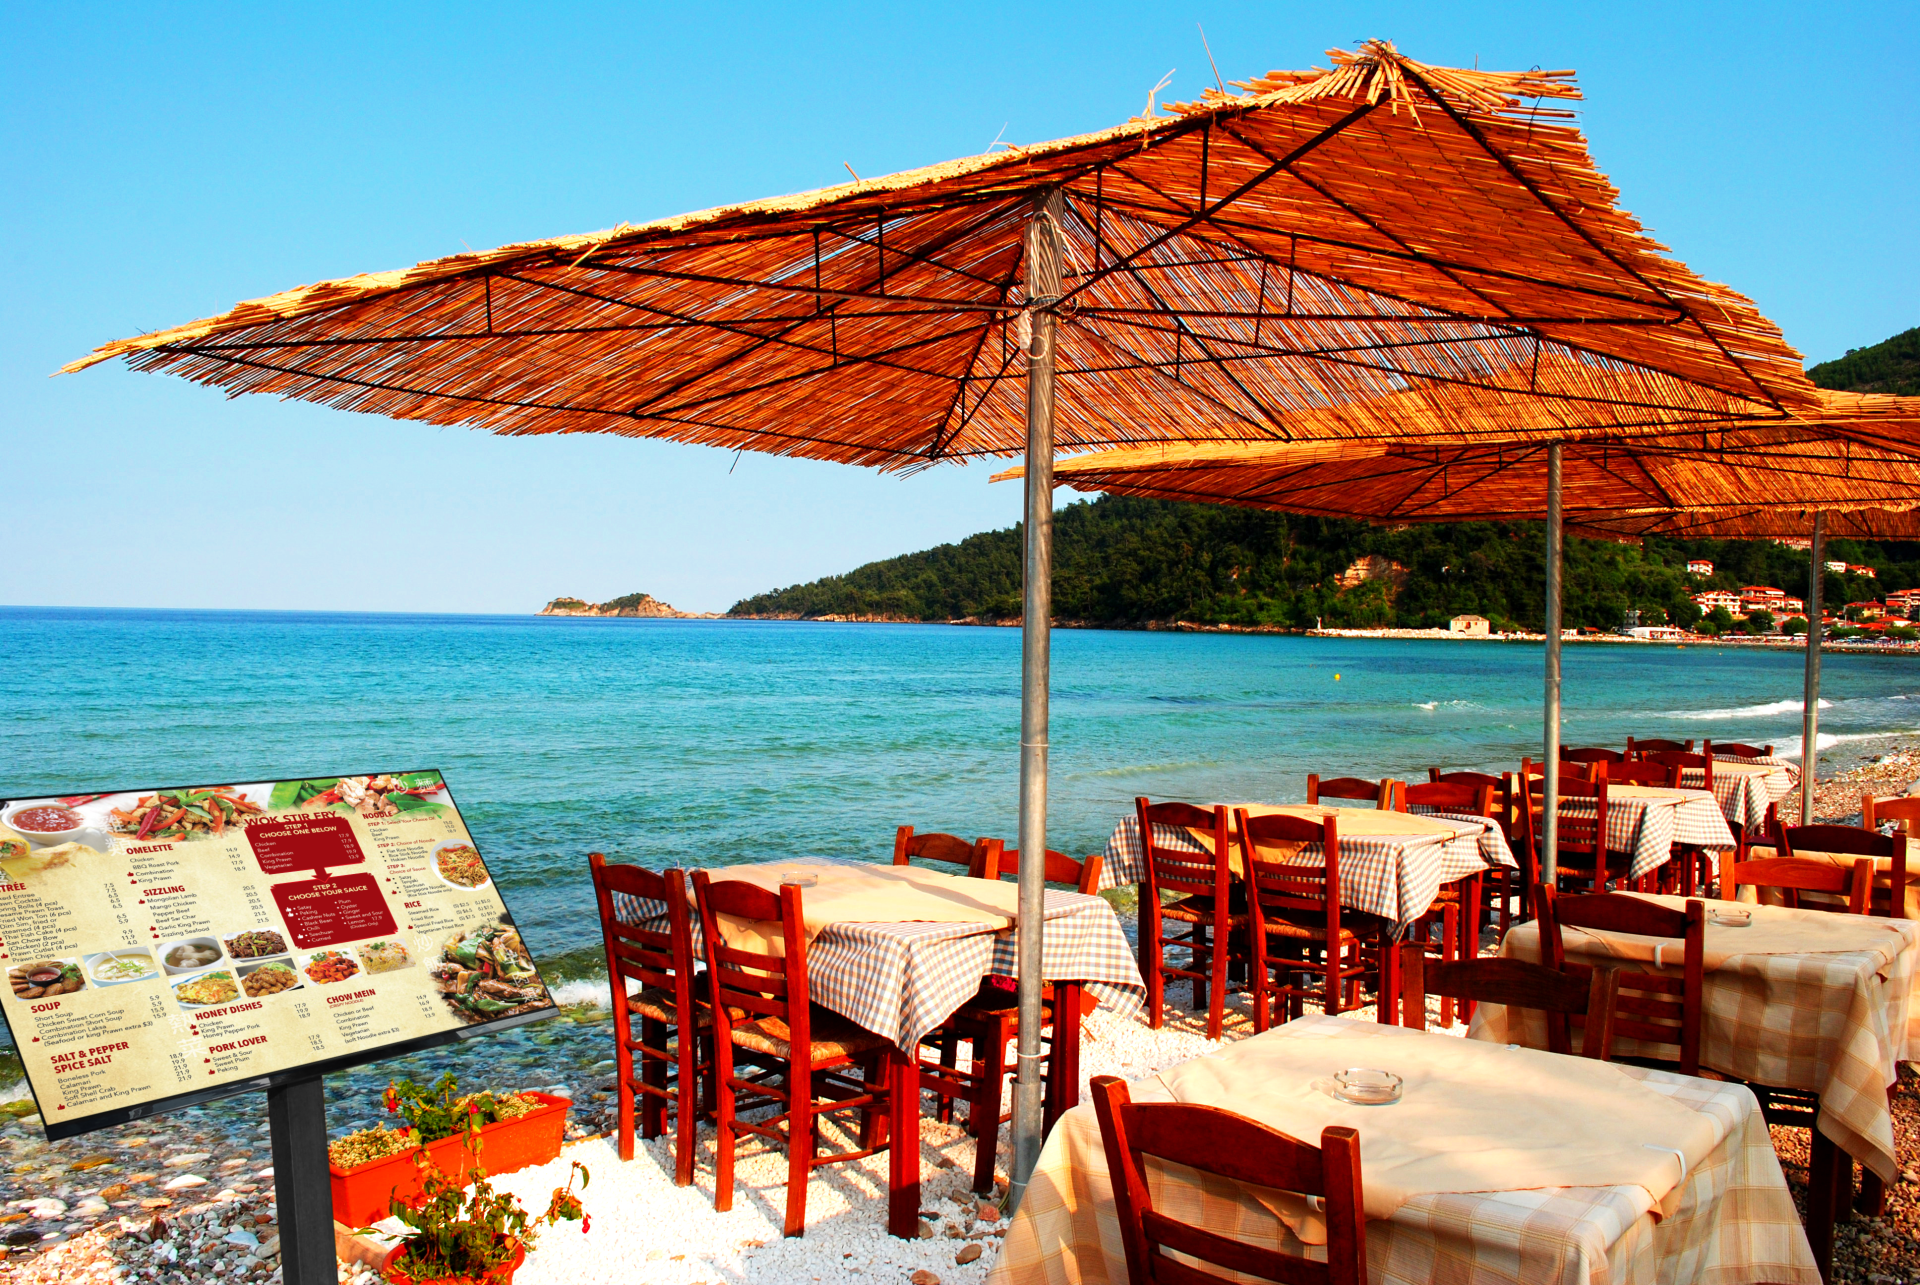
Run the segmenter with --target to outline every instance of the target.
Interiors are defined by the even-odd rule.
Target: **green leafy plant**
[[[439,1170],[423,1146],[414,1155],[421,1174],[422,1195],[409,1204],[396,1197],[390,1201],[390,1213],[409,1229],[390,1264],[419,1282],[461,1277],[479,1279],[512,1262],[521,1250],[533,1247],[541,1230],[562,1221],[581,1221],[583,1234],[591,1227],[581,1198],[573,1192],[576,1178],[583,1192],[590,1181],[590,1173],[578,1160],[572,1163],[566,1187],[554,1189],[545,1213],[533,1218],[514,1195],[496,1192],[476,1163],[459,1182]],[[469,1150],[476,1156],[481,1148],[479,1107],[472,1102],[457,1123]]]
[[[517,1118],[538,1106],[538,1101],[524,1094],[496,1094],[490,1091],[460,1096],[456,1076],[446,1072],[428,1089],[404,1077],[390,1083],[382,1099],[389,1114],[398,1114],[409,1126],[415,1139],[422,1145],[435,1142],[467,1129],[475,1130],[502,1120]]]

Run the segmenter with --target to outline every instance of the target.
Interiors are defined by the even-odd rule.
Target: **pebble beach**
[[[781,1237],[786,1162],[770,1149],[743,1148],[735,1208],[722,1215],[712,1207],[712,1133],[704,1130],[694,1186],[675,1189],[667,1140],[639,1143],[634,1161],[621,1163],[615,1151],[611,1022],[605,986],[573,982],[561,990],[562,1016],[484,1042],[395,1059],[327,1080],[329,1134],[335,1138],[381,1122],[380,1094],[393,1076],[425,1083],[450,1069],[467,1089],[541,1089],[573,1100],[562,1158],[496,1180],[536,1210],[577,1159],[594,1174],[585,1201],[595,1223],[585,1236],[574,1223],[549,1230],[516,1278],[523,1285],[589,1285],[597,1281],[673,1285],[855,1279],[923,1285],[971,1285],[986,1278],[1005,1227],[994,1198],[977,1199],[968,1190],[975,1143],[962,1129],[927,1118],[922,1125],[923,1192],[919,1240],[903,1241],[885,1234],[885,1156],[823,1169],[816,1175],[805,1238]],[[17,1102],[0,1133],[0,1281],[13,1285],[280,1280],[265,1095],[246,1095],[57,1143],[45,1142],[30,1102]],[[1881,1219],[1855,1218],[1836,1230],[1836,1280],[1920,1282],[1920,1090],[1909,1066],[1894,1092],[1894,1120],[1906,1169]],[[1099,1012],[1089,1019],[1082,1074],[1142,1078],[1212,1048],[1196,1016],[1175,1011],[1161,1031]],[[1904,744],[1818,783],[1815,809],[1823,821],[1857,817],[1861,792],[1902,795],[1920,772],[1920,744]],[[1806,1139],[1790,1130],[1774,1133],[1795,1198],[1804,1199]],[[1244,996],[1230,1001],[1226,1040],[1252,1033]],[[377,1285],[380,1275],[364,1265],[341,1265],[341,1281]]]

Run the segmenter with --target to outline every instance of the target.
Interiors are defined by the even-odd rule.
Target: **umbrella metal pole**
[[[1545,592],[1544,761],[1542,835],[1539,878],[1544,886],[1556,886],[1561,714],[1561,662],[1563,541],[1562,530],[1562,446],[1556,442],[1548,446],[1548,491],[1547,502]]]
[[[1026,277],[1031,333],[1027,379],[1027,420],[1019,837],[1017,969],[1019,1022],[1012,1130],[1013,1159],[1007,1207],[1016,1210],[1039,1157],[1044,1131],[1043,1077],[1041,1071],[1044,887],[1045,879],[1052,551],[1053,421],[1055,318],[1049,306],[1061,293],[1060,197],[1056,192],[1041,202],[1027,228]],[[1057,1014],[1058,1021],[1077,1020],[1079,1015]]]
[[[1823,604],[1824,558],[1824,511],[1815,511],[1810,542],[1810,581],[1808,591],[1804,694],[1800,825],[1813,824],[1817,749]]]

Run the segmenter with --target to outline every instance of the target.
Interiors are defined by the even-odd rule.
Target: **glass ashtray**
[[[1335,1073],[1333,1097],[1350,1104],[1371,1106],[1396,1104],[1402,1097],[1402,1077],[1384,1070],[1363,1068],[1349,1068]]]
[[[790,869],[781,871],[780,878],[781,886],[812,887],[818,885],[819,877],[817,872],[803,869]]]
[[[1715,909],[1709,912],[1709,921],[1718,926],[1734,928],[1745,928],[1752,924],[1752,911],[1745,909]]]

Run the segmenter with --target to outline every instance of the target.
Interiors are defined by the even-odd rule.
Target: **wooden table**
[[[1367,1264],[1371,1285],[1424,1285],[1437,1280],[1464,1285],[1610,1285],[1649,1281],[1683,1284],[1707,1279],[1815,1285],[1818,1273],[1754,1098],[1745,1087],[1622,1065],[1618,1073],[1709,1119],[1718,1142],[1669,1195],[1665,1214],[1641,1187],[1602,1186],[1416,1194],[1386,1218],[1367,1222]],[[1127,1273],[1098,1126],[1090,1106],[1070,1110],[1048,1139],[988,1285],[1126,1285]],[[1232,1182],[1200,1175],[1170,1176],[1164,1170],[1148,1176],[1157,1204],[1218,1234],[1295,1254],[1308,1252],[1271,1207]],[[1336,1017],[1304,1017],[1211,1055],[1225,1060],[1263,1040],[1334,1038],[1357,1045],[1328,1064],[1393,1065],[1391,1049],[1362,1053],[1366,1046],[1398,1040],[1455,1040]],[[1394,1107],[1371,1108],[1360,1130],[1364,1157],[1370,1129],[1393,1129]],[[1167,1087],[1156,1077],[1133,1082],[1135,1102],[1172,1100]],[[1489,1093],[1529,1093],[1527,1083],[1474,1082]]]
[[[893,1043],[889,1137],[917,1139],[920,1095],[919,1043],[976,993],[989,975],[1012,976],[1017,972],[1017,928],[998,929],[980,922],[905,921],[854,921],[830,923],[808,946],[810,998]],[[1056,1014],[1080,1014],[1083,989],[1123,1016],[1139,1011],[1145,991],[1132,950],[1110,905],[1100,897],[1047,889],[1042,973],[1055,987]],[[918,1143],[890,1148],[889,1231],[909,1239],[917,1233],[919,1200]],[[1046,1120],[1049,1127],[1078,1100],[1080,1021],[1056,1023]],[[665,908],[615,894],[621,918],[639,922],[664,922]],[[779,866],[818,864],[867,869],[867,864],[815,858],[778,862]],[[923,871],[935,885],[949,879],[961,894],[975,880]],[[701,951],[698,922],[693,925],[696,955]],[[716,880],[725,878],[726,866],[711,871]]]
[[[1746,941],[1761,945],[1769,922],[1802,915],[1857,921],[1863,934],[1861,950],[1813,954],[1732,953],[1704,975],[1701,1065],[1752,1084],[1813,1093],[1819,1100],[1816,1159],[1828,1143],[1858,1160],[1882,1181],[1897,1181],[1899,1174],[1888,1090],[1897,1080],[1898,1062],[1920,1058],[1920,1006],[1913,995],[1920,966],[1920,922],[1745,905],[1754,915],[1747,929],[1709,929],[1709,962]],[[1500,1006],[1478,1005],[1469,1032],[1475,1038],[1545,1047],[1545,1030],[1536,1013],[1512,1023]],[[1679,977],[1680,969],[1624,960],[1590,935],[1568,928],[1562,937],[1569,960],[1627,966]],[[1810,1231],[1823,1264],[1830,1244],[1833,1188],[1812,1184]],[[1501,944],[1501,955],[1538,961],[1538,924],[1515,924]],[[1662,1056],[1661,1050],[1622,1040],[1615,1045],[1618,1054]],[[1647,895],[1648,900],[1678,908],[1685,898]],[[1867,948],[1884,938],[1886,949]],[[1709,908],[1725,904],[1706,898]]]

